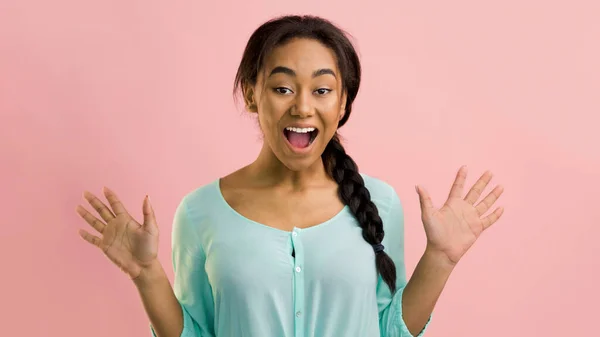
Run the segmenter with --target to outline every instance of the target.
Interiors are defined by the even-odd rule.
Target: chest
[[[309,228],[326,222],[333,218],[342,211],[344,205],[333,191],[327,190],[295,195],[273,192],[241,191],[230,194],[228,202],[232,208],[246,218],[255,222],[284,231],[290,231],[294,228]]]
[[[345,294],[352,293],[358,289],[369,291],[375,288],[377,279],[372,248],[362,239],[362,231],[357,225],[351,213],[346,208],[329,222],[305,229],[295,228],[290,232],[275,230],[266,226],[233,218],[212,231],[209,241],[205,267],[212,287],[215,292],[221,294],[235,293],[242,289],[253,288],[253,294],[258,294],[264,298],[280,295],[286,297],[301,287],[318,288],[311,290]],[[246,294],[238,293],[239,298],[246,298]]]

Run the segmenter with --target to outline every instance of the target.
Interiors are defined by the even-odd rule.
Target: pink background
[[[258,127],[232,100],[231,87],[243,47],[253,28],[276,14],[313,13],[332,19],[354,35],[364,64],[364,82],[351,119],[343,131],[349,150],[364,172],[383,178],[396,187],[406,207],[407,270],[411,273],[425,244],[414,184],[427,186],[438,205],[443,202],[458,166],[470,165],[469,183],[487,168],[495,171],[495,182],[505,184],[505,194],[499,203],[507,208],[504,217],[478,241],[453,274],[439,302],[428,336],[594,336],[598,304],[598,260],[600,165],[599,111],[600,67],[598,1],[561,1],[438,1],[430,2],[266,1],[67,1],[1,0],[0,5],[0,133],[2,204],[0,313],[2,336],[149,336],[147,320],[134,285],[97,250],[78,238],[77,229],[87,226],[74,211],[85,189],[99,194],[103,185],[113,188],[138,217],[145,193],[150,194],[162,230],[160,256],[171,278],[170,234],[173,211],[185,192],[254,160],[260,145]]]

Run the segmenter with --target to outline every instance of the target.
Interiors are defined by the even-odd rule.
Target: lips
[[[318,134],[318,129],[311,126],[299,127],[292,126],[286,127],[283,131],[284,135],[291,146],[297,149],[302,149],[306,148],[312,144]]]

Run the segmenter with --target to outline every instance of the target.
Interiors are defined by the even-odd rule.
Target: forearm
[[[183,314],[179,303],[175,295],[172,287],[160,262],[156,261],[152,266],[144,270],[141,275],[133,280],[141,297],[143,305],[152,326],[155,332],[158,337],[179,337],[183,329]]]
[[[452,263],[439,254],[426,249],[426,250],[417,265],[412,276],[405,287],[402,299],[402,304],[403,318],[407,327],[413,336],[419,335],[429,319],[447,281],[454,267]]]

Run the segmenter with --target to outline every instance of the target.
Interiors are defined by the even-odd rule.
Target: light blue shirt
[[[378,179],[361,174],[383,221],[385,233],[383,244],[387,253],[395,263],[397,271],[397,292],[393,295],[376,271],[373,247],[362,238],[362,231],[348,206],[328,221],[309,228],[295,228],[291,231],[280,230],[249,220],[230,207],[221,194],[219,178],[187,194],[178,206],[174,218],[172,236],[172,261],[174,269],[174,291],[183,309],[184,325],[181,337],[374,337],[412,337],[405,324],[402,314],[402,294],[407,281],[404,262],[404,232],[403,209],[397,193],[390,185]]]

